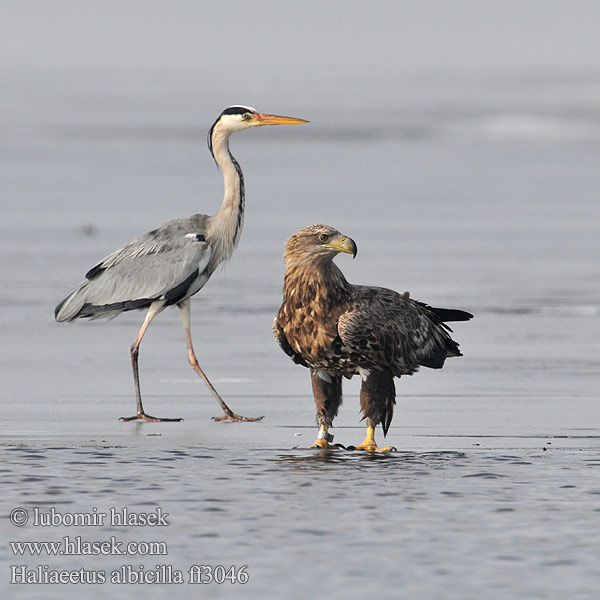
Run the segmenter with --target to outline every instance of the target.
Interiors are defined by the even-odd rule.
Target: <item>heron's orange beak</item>
[[[253,115],[253,119],[258,126],[266,125],[297,124],[308,123],[308,121],[302,119],[291,117],[274,115],[268,114],[257,113]]]

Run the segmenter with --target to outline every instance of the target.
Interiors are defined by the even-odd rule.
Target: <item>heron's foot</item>
[[[255,417],[245,417],[237,414],[231,411],[227,412],[227,410],[224,415],[219,417],[213,417],[212,420],[217,422],[229,420],[233,422],[252,422],[261,421],[265,416]]]
[[[149,415],[144,412],[138,412],[135,416],[129,417],[120,417],[119,421],[120,420],[127,422],[135,420],[143,420],[149,422],[178,422],[183,421],[183,418],[160,418]]]

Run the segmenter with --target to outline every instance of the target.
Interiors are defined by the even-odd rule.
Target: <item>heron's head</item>
[[[208,136],[208,143],[212,153],[214,142],[216,141],[212,138],[219,136],[225,140],[233,133],[240,130],[269,125],[299,124],[309,122],[305,120],[297,118],[261,113],[250,107],[242,105],[234,105],[224,109],[210,129]]]
[[[235,105],[227,108],[222,112],[215,123],[219,123],[224,129],[233,131],[266,125],[297,124],[306,123],[307,121],[297,118],[261,113],[250,107],[241,105]]]
[[[340,252],[351,254],[355,257],[357,253],[357,247],[354,240],[342,234],[333,227],[319,224],[303,228],[292,235],[286,243],[285,258],[288,264],[298,261],[329,262]]]

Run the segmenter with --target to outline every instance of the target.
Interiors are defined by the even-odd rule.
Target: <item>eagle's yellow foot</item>
[[[349,446],[348,449],[357,450],[362,450],[366,451],[370,453],[378,451],[385,452],[389,452],[394,451],[397,449],[391,446],[386,446],[381,448],[377,446],[374,436],[374,427],[368,426],[367,429],[367,434],[365,439],[361,445],[355,446]]]
[[[326,440],[324,439],[317,439],[314,443],[310,448],[313,449],[317,448],[324,449],[339,449],[340,446],[331,444]]]
[[[334,436],[328,433],[328,428],[325,426],[321,426],[319,432],[318,436],[311,448],[330,449],[334,449],[345,448],[340,444],[331,444],[334,438]]]
[[[389,452],[397,450],[392,446],[378,447],[376,443],[371,444],[367,444],[363,442],[363,443],[358,446],[349,446],[348,449],[359,450],[364,450],[370,453],[373,452]]]

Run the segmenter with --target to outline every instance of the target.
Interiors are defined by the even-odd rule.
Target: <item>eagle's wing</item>
[[[447,329],[430,308],[409,298],[408,294],[401,294],[385,288],[362,286],[352,286],[352,292],[347,309],[338,319],[338,333],[344,345],[351,352],[360,355],[363,368],[388,368],[396,375],[410,374],[416,371],[420,365],[435,368],[441,368],[447,356],[460,355],[457,344],[447,335]]]
[[[274,336],[276,340],[284,352],[289,356],[290,356],[294,363],[299,364],[303,366],[308,367],[308,366],[301,356],[294,351],[286,337],[285,334],[278,321],[278,318],[276,317],[273,323],[273,330]]]

